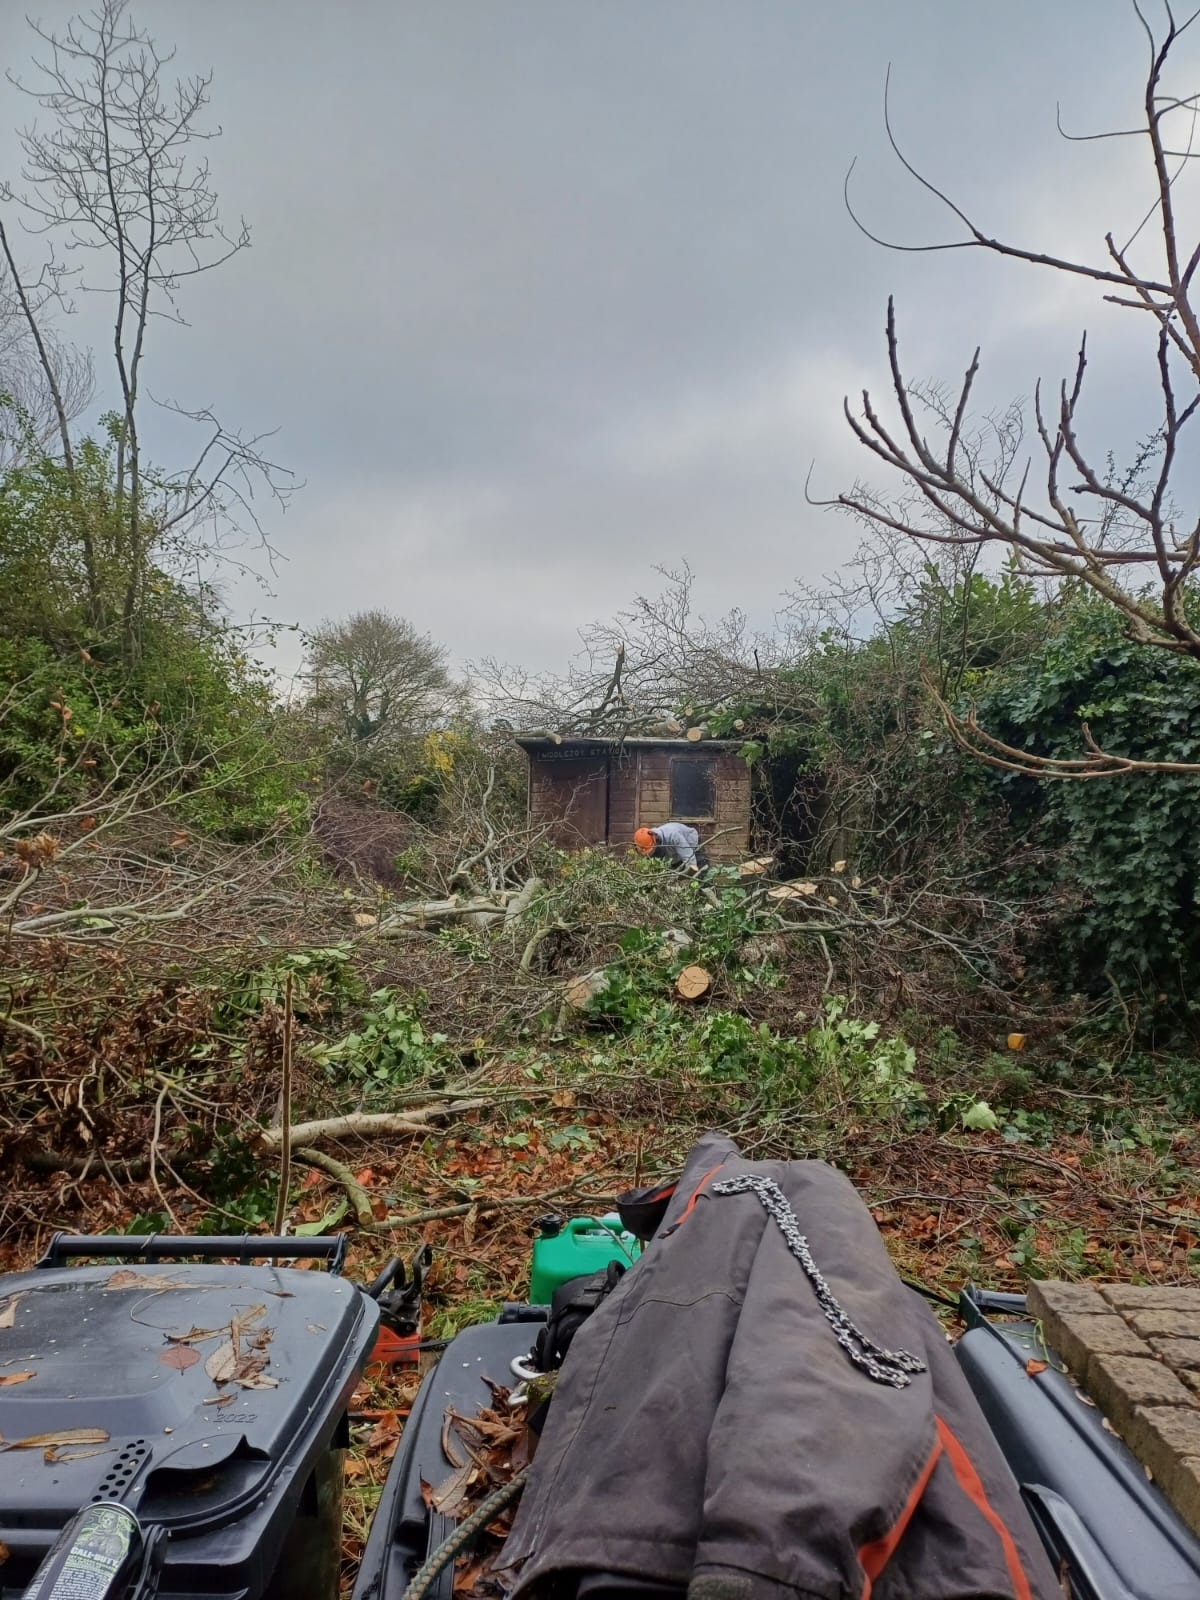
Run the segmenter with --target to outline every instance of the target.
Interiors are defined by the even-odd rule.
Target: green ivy
[[[1094,995],[1117,992],[1142,1015],[1169,1014],[1178,1019],[1200,1018],[1200,920],[1196,913],[1200,878],[1200,774],[1140,773],[1082,781],[1038,781],[1006,773],[993,776],[991,804],[1003,803],[1026,844],[1037,849],[1037,869],[1014,869],[1011,881],[1054,906],[1040,955],[1056,969],[1059,986]],[[1140,759],[1200,762],[1200,664],[1130,642],[1111,608],[1089,596],[1075,594],[1049,612],[1041,646],[991,679],[978,702],[979,721],[988,732],[1033,754],[1075,758],[1085,752],[1084,724],[1103,750]],[[1047,882],[1047,855],[1055,864]]]

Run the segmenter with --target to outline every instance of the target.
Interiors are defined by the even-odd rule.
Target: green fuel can
[[[533,1246],[530,1297],[531,1305],[548,1305],[555,1289],[570,1279],[602,1270],[613,1260],[629,1266],[641,1253],[641,1243],[631,1234],[624,1231],[618,1214],[576,1218],[564,1223],[556,1218],[547,1218],[539,1224],[541,1231]]]

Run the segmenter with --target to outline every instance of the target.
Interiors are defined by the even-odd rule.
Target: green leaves
[[[356,1029],[334,1044],[312,1052],[314,1059],[323,1064],[336,1081],[357,1081],[363,1085],[364,1098],[384,1094],[390,1088],[411,1084],[442,1065],[446,1035],[438,1033],[427,1034],[418,1019],[397,998],[394,990],[385,987],[370,995],[371,1007]]]
[[[1080,782],[1037,783],[1020,777],[989,781],[990,797],[977,807],[980,823],[1002,793],[1010,808],[1014,827],[1039,855],[1036,879],[1018,867],[1009,871],[1012,887],[1043,896],[1042,952],[1058,987],[1112,1000],[1114,992],[1146,1014],[1185,1020],[1200,974],[1200,927],[1195,916],[1196,887],[1200,880],[1200,832],[1194,824],[1200,797],[1200,775],[1151,772]],[[1083,723],[1101,748],[1139,759],[1200,760],[1200,664],[1128,641],[1112,609],[1093,597],[1071,596],[1046,613],[1050,625],[1035,650],[993,677],[978,705],[979,723],[994,735],[1039,754],[1076,757],[1084,752]]]
[[[321,1235],[338,1224],[345,1216],[349,1208],[347,1199],[343,1197],[338,1201],[320,1218],[315,1221],[296,1225],[292,1230],[295,1235],[301,1237],[313,1237]]]

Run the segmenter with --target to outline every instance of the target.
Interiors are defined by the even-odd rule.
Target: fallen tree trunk
[[[774,865],[774,857],[768,855],[743,861],[739,864],[737,869],[739,876],[744,879],[762,876]]]
[[[528,911],[544,886],[543,879],[534,875],[509,899],[504,911],[504,919],[506,927],[514,923]]]
[[[492,1102],[482,1098],[475,1098],[438,1106],[428,1106],[396,1113],[352,1113],[342,1116],[308,1122],[291,1126],[291,1140],[294,1145],[310,1146],[321,1139],[367,1139],[387,1134],[408,1133],[427,1134],[434,1122],[450,1118],[467,1111],[483,1108]],[[260,1147],[268,1151],[280,1150],[284,1131],[280,1128],[257,1129],[257,1137]]]
[[[480,896],[463,899],[455,895],[441,900],[410,903],[397,908],[378,928],[378,933],[384,936],[392,932],[438,926],[459,919],[471,921],[484,918],[489,923],[503,921],[509,896]]]

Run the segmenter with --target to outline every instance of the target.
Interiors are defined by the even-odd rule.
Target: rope
[[[851,1361],[875,1381],[900,1389],[909,1386],[912,1374],[927,1371],[925,1363],[905,1350],[892,1351],[879,1346],[855,1325],[841,1306],[815,1263],[795,1213],[778,1184],[773,1180],[747,1174],[713,1184],[713,1194],[724,1195],[753,1192],[766,1212],[777,1224],[791,1253],[799,1263],[814,1291],[817,1301],[839,1344]]]
[[[453,1531],[414,1574],[400,1600],[422,1600],[438,1575],[468,1547],[496,1514],[517,1497],[530,1470],[528,1463],[506,1483],[496,1489],[466,1518]]]

